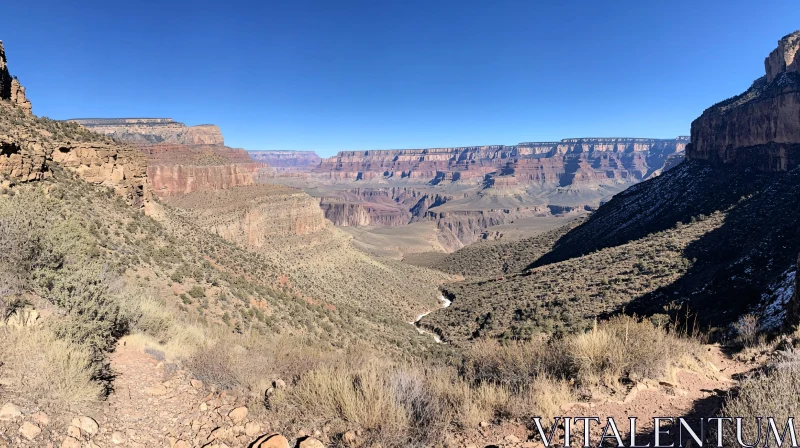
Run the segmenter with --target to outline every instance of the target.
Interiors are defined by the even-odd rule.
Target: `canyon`
[[[276,173],[265,181],[300,187],[318,199],[327,219],[344,228],[358,227],[363,230],[350,232],[363,243],[374,247],[377,240],[393,246],[391,234],[404,241],[395,256],[430,247],[430,226],[415,226],[405,229],[393,229],[423,222],[433,223],[439,250],[452,251],[481,240],[530,237],[553,227],[547,222],[562,223],[586,214],[629,186],[659,175],[683,161],[688,136],[672,139],[622,138],[583,138],[565,139],[559,142],[529,142],[511,146],[504,145],[392,150],[343,151],[332,157],[321,160],[318,166],[288,173]],[[418,242],[409,243],[413,229],[420,229]]]

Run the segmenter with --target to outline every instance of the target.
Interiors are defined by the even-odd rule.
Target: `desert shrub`
[[[58,337],[45,326],[20,328],[0,327],[0,339],[4,340],[0,347],[0,373],[11,380],[12,387],[35,399],[43,399],[73,405],[98,400],[105,391],[103,383],[96,381],[98,375],[97,366],[91,350],[86,347]]]
[[[262,400],[266,390],[275,379],[282,379],[292,381],[309,371],[322,365],[332,363],[339,355],[315,342],[303,338],[281,337],[266,339],[257,337],[249,338],[237,338],[233,335],[225,334],[211,339],[197,347],[195,351],[185,358],[185,363],[197,378],[224,389],[236,389],[246,391],[254,400]],[[355,362],[356,354],[348,357]]]
[[[602,383],[613,387],[621,379],[632,377],[662,378],[669,375],[671,367],[693,364],[693,360],[702,356],[699,343],[691,339],[678,337],[655,325],[650,321],[627,316],[619,316],[596,324],[587,332],[547,340],[511,341],[480,340],[465,352],[460,374],[475,384],[487,382],[507,386],[514,390],[520,390],[526,384],[535,380],[559,378],[573,380],[582,385],[593,386]]]
[[[734,343],[742,347],[753,347],[758,341],[760,323],[758,317],[752,314],[746,314],[737,321],[732,326],[736,334]]]
[[[627,316],[619,316],[596,325],[588,332],[565,339],[563,347],[571,370],[570,375],[581,383],[592,384],[601,381],[613,386],[617,379],[633,376],[655,378],[662,378],[670,374],[670,368],[690,363],[701,356],[700,344],[692,339],[680,338],[657,327],[650,321]]]
[[[761,375],[749,379],[744,382],[736,395],[728,399],[721,411],[722,416],[743,417],[743,440],[748,443],[754,443],[757,437],[756,417],[774,417],[778,431],[782,433],[788,417],[796,417],[800,409],[800,402],[796,398],[800,393],[800,363],[781,366]],[[766,418],[762,425],[762,437],[759,446],[777,446],[770,430],[766,426]],[[727,425],[724,430],[724,440],[732,441],[736,439],[736,430],[734,425]],[[764,435],[770,434],[770,445],[765,445]],[[788,442],[784,441],[784,447]]]
[[[545,374],[553,373],[562,370],[558,366],[564,362],[559,353],[551,349],[547,340],[539,339],[527,341],[508,341],[502,342],[490,339],[476,341],[466,352],[460,371],[465,378],[476,384],[486,382],[505,385],[516,390],[520,389],[533,379]]]

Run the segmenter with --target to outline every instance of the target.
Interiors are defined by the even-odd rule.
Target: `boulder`
[[[298,448],[325,448],[325,445],[317,439],[310,437],[304,439],[298,444]]]
[[[228,417],[236,424],[241,423],[244,421],[248,414],[248,410],[246,406],[242,406],[234,409],[228,413]]]
[[[287,439],[283,435],[276,433],[265,435],[256,440],[251,446],[254,448],[289,448],[289,444]]]
[[[16,405],[12,403],[6,403],[0,410],[0,421],[5,421],[12,420],[22,415],[21,409]]]
[[[41,433],[41,429],[37,426],[31,423],[26,421],[22,425],[19,429],[19,433],[24,437],[29,440],[33,440]]]

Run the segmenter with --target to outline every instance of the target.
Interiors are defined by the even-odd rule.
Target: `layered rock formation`
[[[800,47],[800,30],[782,38],[777,47],[765,60],[765,76],[756,80],[750,88],[742,94],[717,104],[706,110],[691,126],[691,144],[687,149],[687,159],[705,160],[718,164],[732,163],[756,168],[763,171],[786,171],[800,165],[800,67],[795,57]]]
[[[407,179],[406,180],[437,183],[454,181],[480,183],[491,173],[507,176],[514,176],[519,183],[558,186],[562,187],[583,183],[593,184],[638,182],[663,169],[664,162],[672,156],[682,154],[688,141],[687,136],[671,140],[610,138],[565,139],[560,142],[530,142],[512,146],[487,146],[401,150],[355,151],[339,152],[336,156],[323,160],[315,172],[335,180]]]
[[[100,134],[108,135],[116,139],[139,145],[158,144],[207,145],[224,145],[224,139],[220,130],[216,125],[206,124],[188,127],[184,124],[169,118],[85,118],[68,120]]]
[[[255,177],[262,165],[252,161],[244,150],[215,145],[152,145],[139,148],[147,155],[148,161],[147,171],[154,193],[160,197],[176,196],[204,190],[217,190],[240,186],[254,185]]]
[[[248,151],[251,158],[255,161],[265,163],[279,171],[297,171],[306,170],[317,167],[320,163],[321,159],[314,151],[279,151]]]
[[[7,59],[2,41],[0,41],[0,99],[8,101],[30,114],[32,110],[32,106],[30,102],[26,97],[25,93],[25,89],[16,78],[11,76],[7,64]]]
[[[423,219],[430,208],[444,203],[454,198],[454,195],[443,194],[407,187],[393,187],[391,188],[356,188],[337,191],[321,198],[320,205],[326,218],[338,226],[401,226]]]
[[[122,118],[120,119],[78,119],[68,120],[90,130],[127,142],[137,145],[147,157],[147,171],[154,193],[162,198],[186,194],[204,190],[217,190],[239,186],[254,185],[259,170],[266,165],[252,160],[246,151],[224,146],[224,139],[218,127],[214,125],[201,125],[188,127],[182,123],[166,118]]]
[[[325,227],[326,221],[319,207],[318,201],[297,189],[276,185],[259,185],[221,190],[204,190],[168,199],[170,204],[190,213],[193,221],[202,227],[229,240],[248,248],[260,248],[273,238],[279,237],[305,235],[320,231]]]

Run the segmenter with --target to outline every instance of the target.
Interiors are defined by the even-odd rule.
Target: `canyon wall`
[[[203,190],[216,190],[240,186],[253,185],[260,169],[266,166],[251,159],[246,150],[224,147],[224,139],[219,128],[214,125],[187,126],[168,118],[120,118],[116,119],[79,119],[67,120],[92,131],[138,146],[147,157],[147,172],[154,193],[162,198],[186,194]]]
[[[335,191],[320,199],[320,205],[326,218],[338,226],[400,226],[424,219],[428,210],[432,207],[443,204],[455,197],[464,197],[464,195],[437,193],[409,187],[387,187],[385,188],[355,188]]]
[[[119,140],[139,145],[157,144],[206,145],[224,145],[224,139],[220,130],[216,125],[206,124],[188,127],[184,124],[169,118],[85,118],[69,120],[97,133],[107,135]]]
[[[404,179],[414,181],[438,183],[442,182],[483,183],[489,174],[509,176],[521,184],[537,184],[563,187],[583,183],[601,184],[605,183],[638,182],[663,169],[665,161],[682,154],[688,141],[688,136],[674,139],[603,138],[567,139],[557,142],[529,142],[511,146],[504,145],[444,148],[362,151],[344,151],[331,158],[324,159],[314,171],[317,175],[336,180]]]
[[[777,47],[765,60],[765,76],[756,80],[750,88],[742,94],[719,103],[706,110],[691,126],[691,143],[687,150],[686,158],[694,160],[706,160],[716,164],[726,164],[730,163],[753,167],[762,171],[780,172],[790,170],[800,164],[800,67],[795,56],[800,48],[800,30],[782,38]]]
[[[313,151],[277,151],[248,151],[248,153],[253,160],[264,163],[274,168],[278,171],[300,171],[315,168],[319,165],[321,158]]]
[[[287,236],[312,234],[325,228],[326,222],[317,200],[298,189],[276,185],[258,185],[218,190],[204,190],[168,199],[168,203],[188,213],[192,220],[202,227],[228,240],[249,248],[260,248],[273,239]]]
[[[147,172],[155,194],[162,198],[181,195],[204,190],[217,190],[241,186],[253,185],[256,177],[263,164],[252,161],[244,150],[230,148],[219,145],[161,145],[141,146],[140,149],[147,155],[148,161]]]

